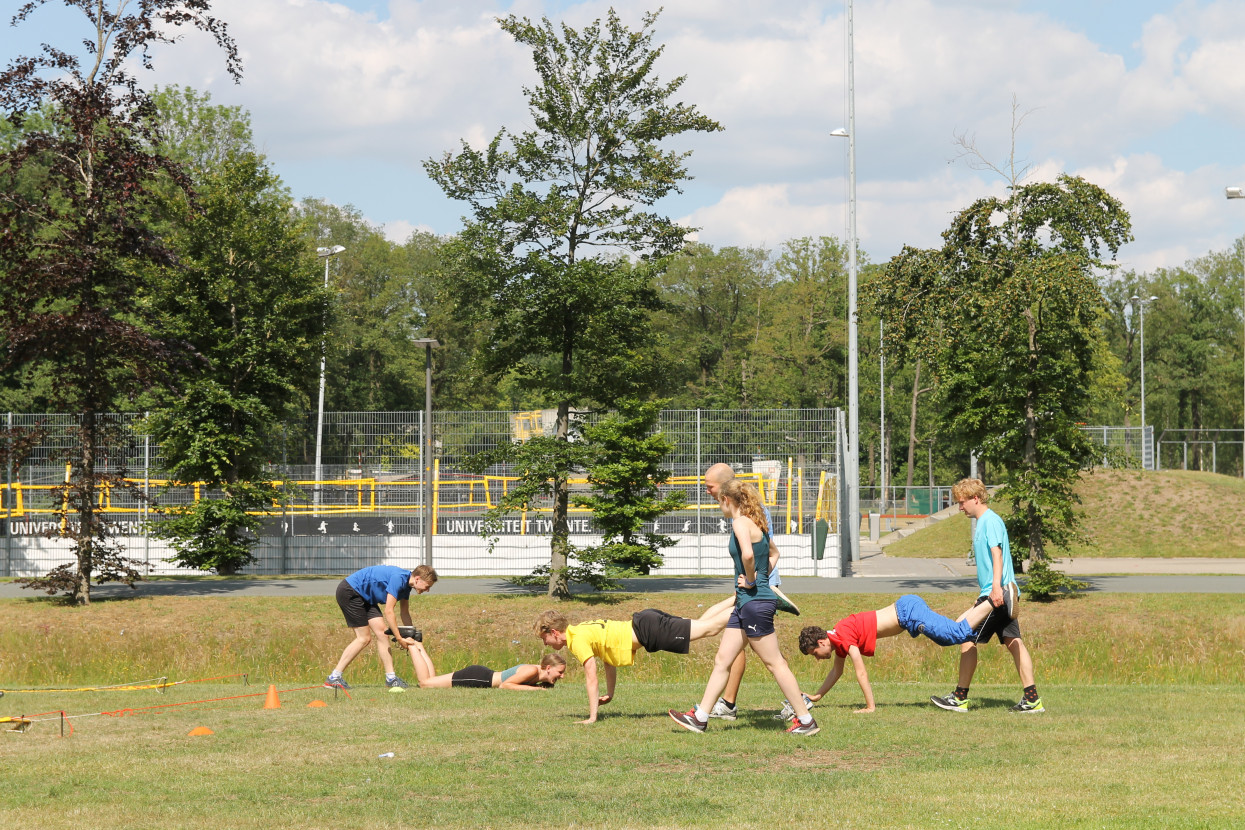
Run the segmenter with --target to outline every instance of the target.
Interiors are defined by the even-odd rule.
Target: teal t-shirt
[[[516,674],[518,669],[526,665],[522,663],[511,667],[502,671],[500,678],[499,683],[504,683]]]
[[[986,595],[991,591],[994,577],[991,549],[995,547],[1002,547],[1002,573],[999,585],[1003,586],[1016,581],[1006,527],[1000,516],[988,507],[985,512],[977,521],[973,541],[973,545],[980,595]]]

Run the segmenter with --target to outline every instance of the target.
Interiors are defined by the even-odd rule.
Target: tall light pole
[[[326,367],[326,337],[322,335],[317,420],[315,454],[315,477],[313,503],[317,516],[321,501],[322,455],[322,446]],[[324,287],[327,293],[329,285],[329,265],[331,258],[340,254],[347,250],[342,246],[337,245],[329,247],[317,247],[317,256],[323,259],[325,264],[324,277]]]
[[[438,340],[430,338],[420,338],[413,341],[416,345],[425,345],[426,360],[425,383],[424,438],[421,453],[423,464],[423,481],[425,554],[423,564],[433,566],[432,489],[433,455],[432,412],[432,363],[431,350],[441,346]]]
[[[1243,355],[1243,362],[1245,362],[1245,237],[1242,241],[1242,273],[1243,281],[1242,285],[1243,339],[1242,345]],[[1238,187],[1229,187],[1225,188],[1226,199],[1240,199],[1245,198],[1245,189]],[[1243,408],[1242,439],[1243,439],[1242,448],[1243,455],[1242,460],[1242,474],[1245,479],[1245,408]],[[1243,407],[1245,407],[1245,372],[1243,372]]]
[[[1157,296],[1150,296],[1143,301],[1138,295],[1132,295],[1131,300],[1138,313],[1139,323],[1140,353],[1140,415],[1142,435],[1143,469],[1151,469],[1146,464],[1146,453],[1147,445],[1145,429],[1146,425],[1145,390],[1145,361],[1144,338],[1144,310],[1145,304],[1157,300]]]
[[[848,541],[852,562],[858,562],[860,557],[859,426],[859,384],[857,316],[857,253],[854,94],[854,20],[852,0],[847,0],[846,26],[848,69],[847,77],[848,127],[833,130],[831,136],[848,138],[848,203],[849,209],[848,254],[848,405],[847,446],[844,469],[847,480]]]

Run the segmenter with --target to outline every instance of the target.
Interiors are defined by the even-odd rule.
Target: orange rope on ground
[[[66,693],[96,691],[126,691],[165,688],[187,682],[183,681],[168,682],[167,677],[160,677],[147,680],[112,685],[69,688],[1,689],[5,694],[28,693],[54,693],[61,692]]]

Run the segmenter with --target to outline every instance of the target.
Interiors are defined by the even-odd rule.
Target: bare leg
[[[355,639],[346,647],[332,672],[333,676],[340,676],[346,667],[371,643],[373,636],[369,626],[354,628]]]
[[[694,641],[700,639],[718,635],[724,630],[729,619],[735,603],[735,598],[733,594],[732,596],[712,606],[704,612],[700,618],[691,620],[690,640]]]
[[[964,643],[961,647],[961,653],[959,667],[958,686],[964,688],[969,688],[977,665],[977,646],[973,643]]]
[[[745,638],[741,629],[730,628],[723,633],[716,656],[713,669],[700,704],[701,712],[707,716],[728,681],[731,666],[737,655],[741,654],[745,645]]]
[[[408,650],[410,655],[418,684],[422,686],[430,679],[436,675],[435,668],[431,659],[422,643],[418,642]]]
[[[733,706],[737,701],[739,692],[746,667],[746,651],[742,650],[731,665],[729,677],[722,697]]]
[[[976,631],[985,622],[992,612],[997,611],[1006,614],[1005,608],[996,609],[987,601],[978,604],[967,610],[961,617]]]
[[[386,675],[395,673],[393,661],[389,646],[388,638],[384,633],[386,626],[384,619],[380,617],[372,617],[368,622],[377,645],[378,654]]]
[[[1035,684],[1035,678],[1034,669],[1031,657],[1021,638],[1011,638],[1005,642],[1005,646],[1012,654],[1023,689],[1024,688]]]
[[[749,643],[776,680],[783,694],[801,719],[806,718],[809,714],[797,681],[780,651],[777,634],[769,634],[762,637],[749,639]]]

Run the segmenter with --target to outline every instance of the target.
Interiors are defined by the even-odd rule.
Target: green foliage
[[[251,549],[258,536],[264,517],[261,513],[283,496],[278,487],[267,482],[255,483],[240,481],[226,486],[222,498],[203,497],[187,508],[167,510],[164,518],[150,523],[150,533],[153,538],[168,540],[176,554],[168,560],[182,567],[213,571],[222,575],[234,574],[255,560]]]
[[[1043,561],[1048,543],[1064,547],[1078,539],[1074,488],[1079,471],[1098,460],[1103,452],[1079,428],[1097,385],[1102,383],[1104,301],[1092,275],[1104,248],[1113,253],[1130,238],[1128,213],[1107,192],[1078,178],[1063,176],[1057,182],[1016,186],[1008,199],[981,199],[959,214],[945,233],[941,251],[904,250],[877,278],[873,305],[885,319],[889,346],[927,360],[939,380],[939,393],[946,413],[943,428],[965,452],[975,449],[986,462],[1009,472],[1002,493],[1016,508],[1007,522],[1015,551]]]
[[[1039,601],[1051,601],[1060,593],[1074,593],[1089,588],[1088,582],[1070,577],[1064,573],[1053,568],[1044,560],[1035,561],[1021,585],[1021,589],[1030,600]]]
[[[609,574],[627,575],[648,573],[662,564],[661,550],[675,542],[664,534],[642,531],[642,527],[664,514],[684,506],[684,496],[677,491],[661,496],[660,487],[670,478],[670,472],[662,468],[662,462],[674,447],[673,442],[654,430],[664,402],[626,399],[619,402],[619,411],[583,428],[582,435],[592,451],[587,470],[589,483],[594,487],[595,495],[573,496],[572,503],[592,510],[595,524],[604,537],[603,544],[594,549],[578,548],[575,556],[586,564],[600,565]]]
[[[661,306],[653,280],[661,259],[679,250],[689,230],[650,209],[660,199],[674,192],[688,175],[684,163],[688,153],[663,149],[663,141],[690,131],[716,131],[721,126],[675,98],[685,79],[661,82],[653,69],[662,50],[651,45],[656,14],[646,14],[638,32],[626,28],[611,8],[604,24],[598,20],[580,31],[543,20],[538,24],[512,15],[500,21],[502,29],[531,51],[539,83],[525,90],[533,129],[512,133],[502,128],[483,151],[463,142],[459,152],[425,162],[425,170],[450,198],[467,202],[472,213],[451,252],[450,269],[465,307],[491,329],[478,354],[478,365],[485,376],[517,378],[558,406],[555,438],[526,445],[526,463],[534,469],[547,466],[530,456],[543,447],[550,452],[554,527],[551,545],[550,594],[567,595],[566,527],[568,462],[575,453],[550,442],[568,442],[571,410],[650,391],[659,377],[649,313]]]

